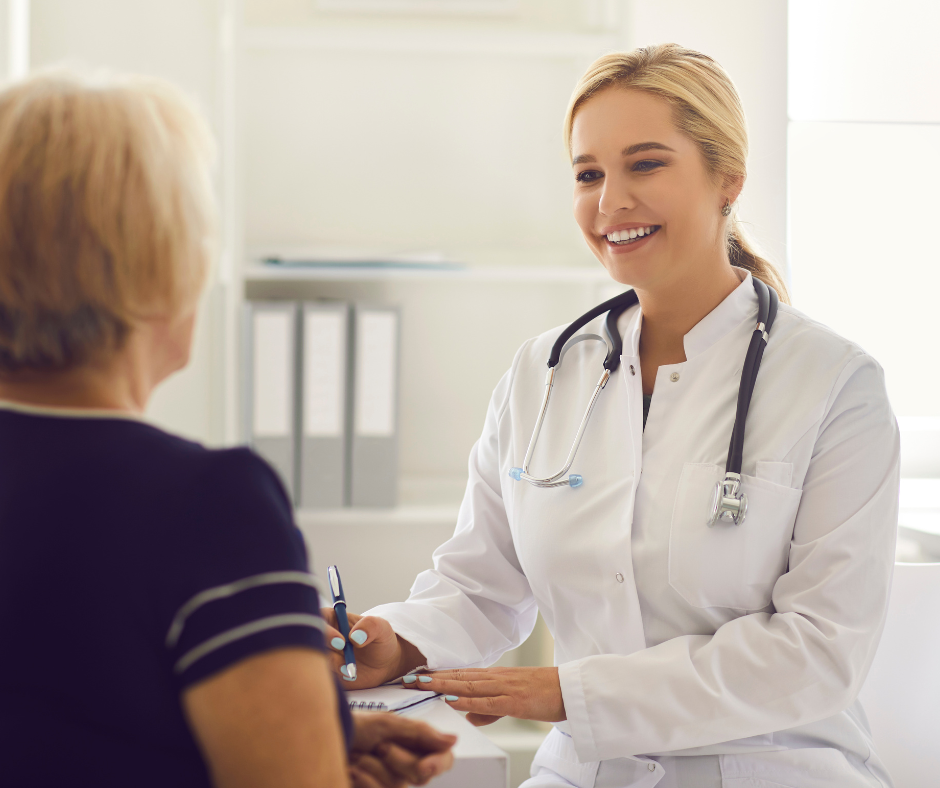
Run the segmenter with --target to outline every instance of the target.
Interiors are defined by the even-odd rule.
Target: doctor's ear
[[[727,204],[733,204],[737,201],[744,186],[746,176],[740,175],[731,177],[725,178],[723,182],[720,198],[721,206]]]

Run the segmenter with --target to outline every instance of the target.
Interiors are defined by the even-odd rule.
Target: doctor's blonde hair
[[[564,126],[564,137],[569,154],[573,121],[580,107],[593,96],[609,87],[630,88],[660,97],[673,106],[675,125],[697,145],[710,174],[719,182],[745,178],[748,145],[746,121],[739,96],[730,78],[720,65],[710,57],[675,44],[660,44],[603,56],[592,64],[577,85],[569,103]],[[731,264],[744,269],[776,290],[781,300],[790,303],[786,284],[776,267],[757,253],[732,212],[728,225],[727,246]]]
[[[180,90],[163,81],[141,77],[82,76],[61,72],[43,74],[0,91],[0,374],[62,370],[92,361],[119,349],[134,324],[149,317],[177,318],[196,306],[214,250],[216,213],[210,169],[215,146],[207,124]]]

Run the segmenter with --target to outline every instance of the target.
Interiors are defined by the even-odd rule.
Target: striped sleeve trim
[[[198,660],[219,649],[236,641],[264,631],[283,627],[300,626],[307,626],[325,632],[326,625],[324,620],[318,616],[307,614],[282,614],[264,618],[239,626],[215,636],[195,647],[181,657],[174,666],[174,672],[178,675],[182,673]]]
[[[196,610],[211,602],[227,598],[247,590],[268,585],[296,583],[311,587],[320,592],[320,583],[312,574],[298,571],[279,571],[264,573],[244,578],[238,581],[208,589],[194,596],[179,609],[172,622],[166,637],[166,647],[171,650],[178,644],[187,620]]]

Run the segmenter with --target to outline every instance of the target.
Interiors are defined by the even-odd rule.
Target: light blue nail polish
[[[340,670],[341,674],[345,677],[348,677],[348,671],[346,665],[341,665]]]
[[[445,695],[445,700],[449,702],[454,702],[459,700],[458,696],[452,695]]]
[[[368,635],[364,631],[358,630],[351,633],[350,637],[356,644],[361,645],[367,640]]]
[[[348,681],[351,682],[355,680],[348,677],[349,676],[345,676],[343,677],[344,681]]]
[[[433,680],[430,676],[420,675],[422,676],[418,676],[418,680],[423,683],[429,683]]]
[[[338,650],[342,650],[345,644],[343,639],[339,637],[334,637],[331,641],[331,645],[334,649]]]
[[[412,684],[416,682],[416,677],[412,675],[407,675],[403,677],[403,680],[405,684]]]

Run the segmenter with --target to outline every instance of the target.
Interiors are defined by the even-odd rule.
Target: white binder
[[[396,505],[398,496],[398,391],[399,369],[399,312],[396,307],[356,305],[354,309],[353,332],[353,391],[351,412],[352,420],[349,466],[349,502],[352,506],[373,507],[391,507]]]
[[[277,470],[293,502],[296,488],[295,471],[296,382],[296,353],[297,305],[292,302],[247,302],[245,310],[243,428],[246,441]]]
[[[303,305],[299,337],[301,365],[300,385],[299,462],[298,507],[312,509],[336,508],[344,505],[346,497],[347,413],[348,399],[347,394],[349,370],[349,307],[346,303],[308,302]]]

